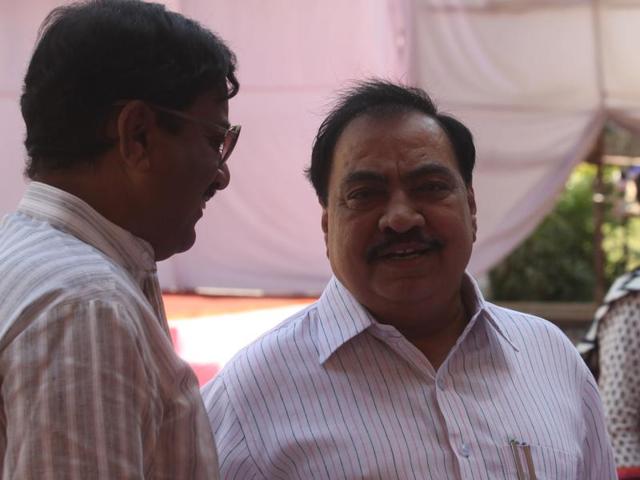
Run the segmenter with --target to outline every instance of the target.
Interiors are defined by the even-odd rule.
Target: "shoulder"
[[[502,307],[491,303],[487,303],[487,310],[495,322],[516,345],[521,350],[528,351],[533,349],[553,351],[557,353],[562,352],[568,354],[572,361],[578,361],[580,358],[575,347],[563,331],[553,323],[543,318],[526,313]]]
[[[298,362],[309,361],[312,356],[317,360],[317,352],[314,346],[315,324],[317,317],[317,304],[314,303],[286,319],[274,328],[257,339],[239,351],[226,365],[218,375],[228,389],[245,385],[255,385],[285,375],[291,365]]]
[[[57,274],[58,278],[66,274],[72,276],[84,271],[92,273],[108,273],[113,272],[114,262],[99,250],[74,236],[56,228],[43,221],[19,214],[14,215],[21,216],[20,221],[10,216],[0,229],[0,270],[4,275],[13,273],[17,275],[27,270],[35,269],[44,274]],[[10,225],[12,218],[16,224],[13,229]]]
[[[76,295],[84,292],[99,295],[115,291],[130,279],[123,268],[99,250],[73,236],[52,227],[45,222],[30,218],[23,215],[21,221],[13,228],[5,222],[0,230],[0,291],[13,290],[33,292],[47,290],[63,290]]]
[[[110,308],[118,310],[112,317],[117,318],[145,307],[136,284],[126,271],[99,250],[66,233],[51,227],[47,223],[24,216],[17,218],[13,215],[6,218],[0,230],[0,295],[4,299],[0,304],[0,337],[17,323],[28,323],[37,317],[54,317],[87,308]]]
[[[517,351],[509,356],[510,360],[517,371],[526,376],[528,382],[532,385],[538,385],[540,390],[563,392],[564,398],[570,398],[575,405],[582,405],[582,397],[586,388],[592,388],[595,384],[591,373],[575,346],[561,329],[548,320],[529,314],[497,306],[492,304],[489,308],[492,317],[515,347]]]
[[[486,305],[487,310],[497,322],[505,329],[511,333],[526,336],[535,333],[547,332],[555,338],[562,339],[566,339],[566,336],[559,327],[548,320],[541,317],[520,311],[507,308],[487,302]]]
[[[636,269],[635,271],[626,274],[616,280],[608,292],[602,304],[598,309],[595,315],[595,320],[600,321],[604,324],[613,320],[624,323],[624,319],[637,319],[640,308],[640,275],[639,277]]]

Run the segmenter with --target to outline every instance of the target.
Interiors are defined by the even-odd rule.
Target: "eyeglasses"
[[[221,169],[224,165],[233,151],[238,139],[241,129],[241,125],[233,125],[228,128],[201,119],[177,110],[172,109],[149,103],[149,106],[158,111],[163,112],[194,123],[198,124],[208,130],[215,131],[218,135],[216,139],[210,141],[213,148],[218,151],[220,158],[218,168]]]
[[[203,120],[194,116],[185,113],[180,111],[160,106],[149,102],[145,102],[153,109],[180,118],[184,120],[193,122],[201,126],[207,130],[212,131],[217,133],[216,138],[210,140],[211,147],[218,152],[220,158],[217,169],[221,169],[224,165],[233,151],[238,139],[241,129],[241,125],[234,125],[227,128],[217,124]],[[123,100],[115,103],[114,106],[120,107],[125,105],[127,101]]]

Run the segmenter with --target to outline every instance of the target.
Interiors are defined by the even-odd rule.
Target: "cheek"
[[[371,229],[363,219],[348,219],[343,218],[338,221],[330,222],[327,238],[327,247],[330,254],[335,259],[340,258],[342,262],[356,263],[362,257],[363,253],[371,242],[372,238]]]
[[[446,237],[459,238],[462,233],[472,230],[473,222],[473,218],[467,206],[460,201],[446,205],[427,207],[423,210],[427,225],[430,226],[441,235]]]
[[[183,143],[184,147],[181,158],[181,165],[186,172],[196,177],[200,176],[200,181],[213,178],[217,170],[215,169],[216,161],[216,157],[213,151],[202,135],[196,135]]]

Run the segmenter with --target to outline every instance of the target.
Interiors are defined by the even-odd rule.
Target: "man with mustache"
[[[466,271],[476,233],[476,205],[472,183],[475,149],[470,131],[459,121],[439,112],[424,91],[372,79],[346,92],[318,130],[308,173],[322,207],[322,227],[333,276],[320,299],[239,353],[203,392],[220,455],[223,478],[340,479],[513,479],[602,480],[616,477],[595,381],[568,339],[555,326],[539,318],[497,307],[485,301],[473,278]]]
[[[209,480],[218,478],[217,454],[194,372],[174,353],[156,274],[156,262],[191,248],[195,240],[195,227],[209,198],[229,184],[228,160],[240,130],[228,124],[228,100],[238,92],[234,55],[221,39],[192,20],[167,10],[163,5],[132,0],[94,0],[56,8],[45,20],[25,77],[21,107],[26,126],[27,176],[32,180],[15,213],[5,217],[0,228],[0,477],[7,479],[134,479]]]

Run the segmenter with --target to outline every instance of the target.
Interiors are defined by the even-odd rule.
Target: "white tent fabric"
[[[239,58],[241,92],[230,104],[230,119],[243,125],[242,137],[231,159],[232,185],[214,199],[199,224],[197,246],[160,264],[161,281],[166,288],[222,287],[260,290],[269,293],[319,293],[329,275],[320,226],[320,212],[313,191],[302,175],[315,133],[338,90],[353,80],[373,75],[424,86],[442,108],[469,124],[476,138],[478,155],[474,184],[479,210],[479,234],[470,266],[472,273],[484,273],[526,237],[553,205],[573,167],[587,155],[608,117],[640,133],[640,62],[635,51],[640,43],[640,1],[510,0],[274,0],[173,0],[166,5],[200,21],[226,39]],[[32,0],[15,4],[9,0],[0,0],[0,113],[4,161],[0,166],[0,215],[13,209],[25,185],[21,179],[23,126],[17,105],[21,81],[41,19],[57,3],[49,0]]]

